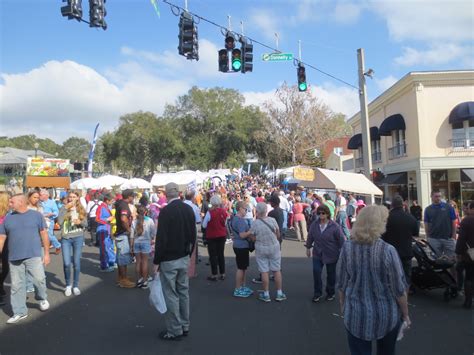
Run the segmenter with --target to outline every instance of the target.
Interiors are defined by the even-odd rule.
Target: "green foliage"
[[[43,151],[52,155],[58,154],[59,157],[68,158],[62,156],[62,146],[56,143],[48,138],[45,139],[37,137],[34,135],[22,135],[24,136],[12,137],[13,138],[1,137],[0,140],[0,147],[11,147],[26,150],[33,150],[36,148],[34,146],[36,142],[39,145],[38,150]]]
[[[77,137],[71,137],[62,143],[61,152],[61,157],[69,159],[73,162],[85,162],[88,158],[89,153],[91,148],[91,145],[86,139]]]

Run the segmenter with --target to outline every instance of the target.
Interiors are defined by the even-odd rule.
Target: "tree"
[[[61,154],[62,159],[63,158],[69,159],[73,162],[83,162],[87,160],[91,147],[91,145],[86,139],[77,137],[71,137],[64,141],[61,148],[62,153]]]
[[[35,142],[39,145],[38,149],[52,155],[58,154],[61,158],[62,151],[62,147],[58,144],[48,138],[44,139],[37,137],[34,135],[22,135],[24,136],[12,137],[13,138],[1,137],[0,140],[0,147],[11,147],[26,150],[34,150]]]
[[[271,155],[279,155],[283,159],[288,158],[292,164],[315,163],[308,152],[312,152],[316,149],[321,149],[328,140],[342,136],[347,133],[347,127],[343,115],[336,114],[326,105],[309,93],[300,93],[296,86],[289,86],[285,83],[275,92],[275,101],[268,101],[265,105],[267,113],[265,128],[259,137],[269,137],[260,144],[267,144],[272,148]]]

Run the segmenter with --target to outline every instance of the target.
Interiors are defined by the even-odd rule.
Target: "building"
[[[384,192],[384,198],[390,198],[397,194],[410,201],[416,198],[423,207],[430,204],[430,192],[434,189],[439,189],[447,199],[452,199],[459,203],[468,200],[474,200],[474,70],[462,71],[416,72],[409,73],[370,103],[368,108],[373,169],[372,174],[373,180]],[[363,160],[360,112],[349,119],[348,123],[352,126],[353,134],[348,143],[348,148],[354,152],[354,165],[356,173],[363,170]]]
[[[47,158],[52,158],[56,157],[52,155],[40,150],[26,150],[9,147],[2,147],[0,150],[0,175],[9,176],[21,176],[25,175],[26,171],[28,158],[32,158],[36,156],[39,156]]]

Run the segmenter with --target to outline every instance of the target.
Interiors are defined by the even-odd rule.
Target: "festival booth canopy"
[[[121,190],[132,189],[151,189],[153,185],[149,182],[143,179],[139,178],[133,178],[131,179],[126,181],[122,184],[120,188]]]
[[[75,181],[70,184],[70,188],[72,189],[83,190],[94,189],[98,189],[101,187],[99,182],[98,179],[92,178],[84,178]]]
[[[179,185],[188,185],[194,182],[198,183],[198,180],[202,182],[202,178],[200,174],[196,174],[196,172],[188,171],[172,173],[164,173],[154,174],[151,180],[151,184],[154,186],[164,186],[169,183],[173,182]]]
[[[96,180],[98,181],[100,185],[99,187],[102,188],[109,188],[115,186],[120,186],[129,180],[126,179],[118,176],[112,175],[105,175],[100,177]]]

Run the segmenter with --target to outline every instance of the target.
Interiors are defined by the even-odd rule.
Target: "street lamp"
[[[37,143],[34,144],[35,152],[35,159],[37,156],[37,151],[39,147],[39,144]]]

